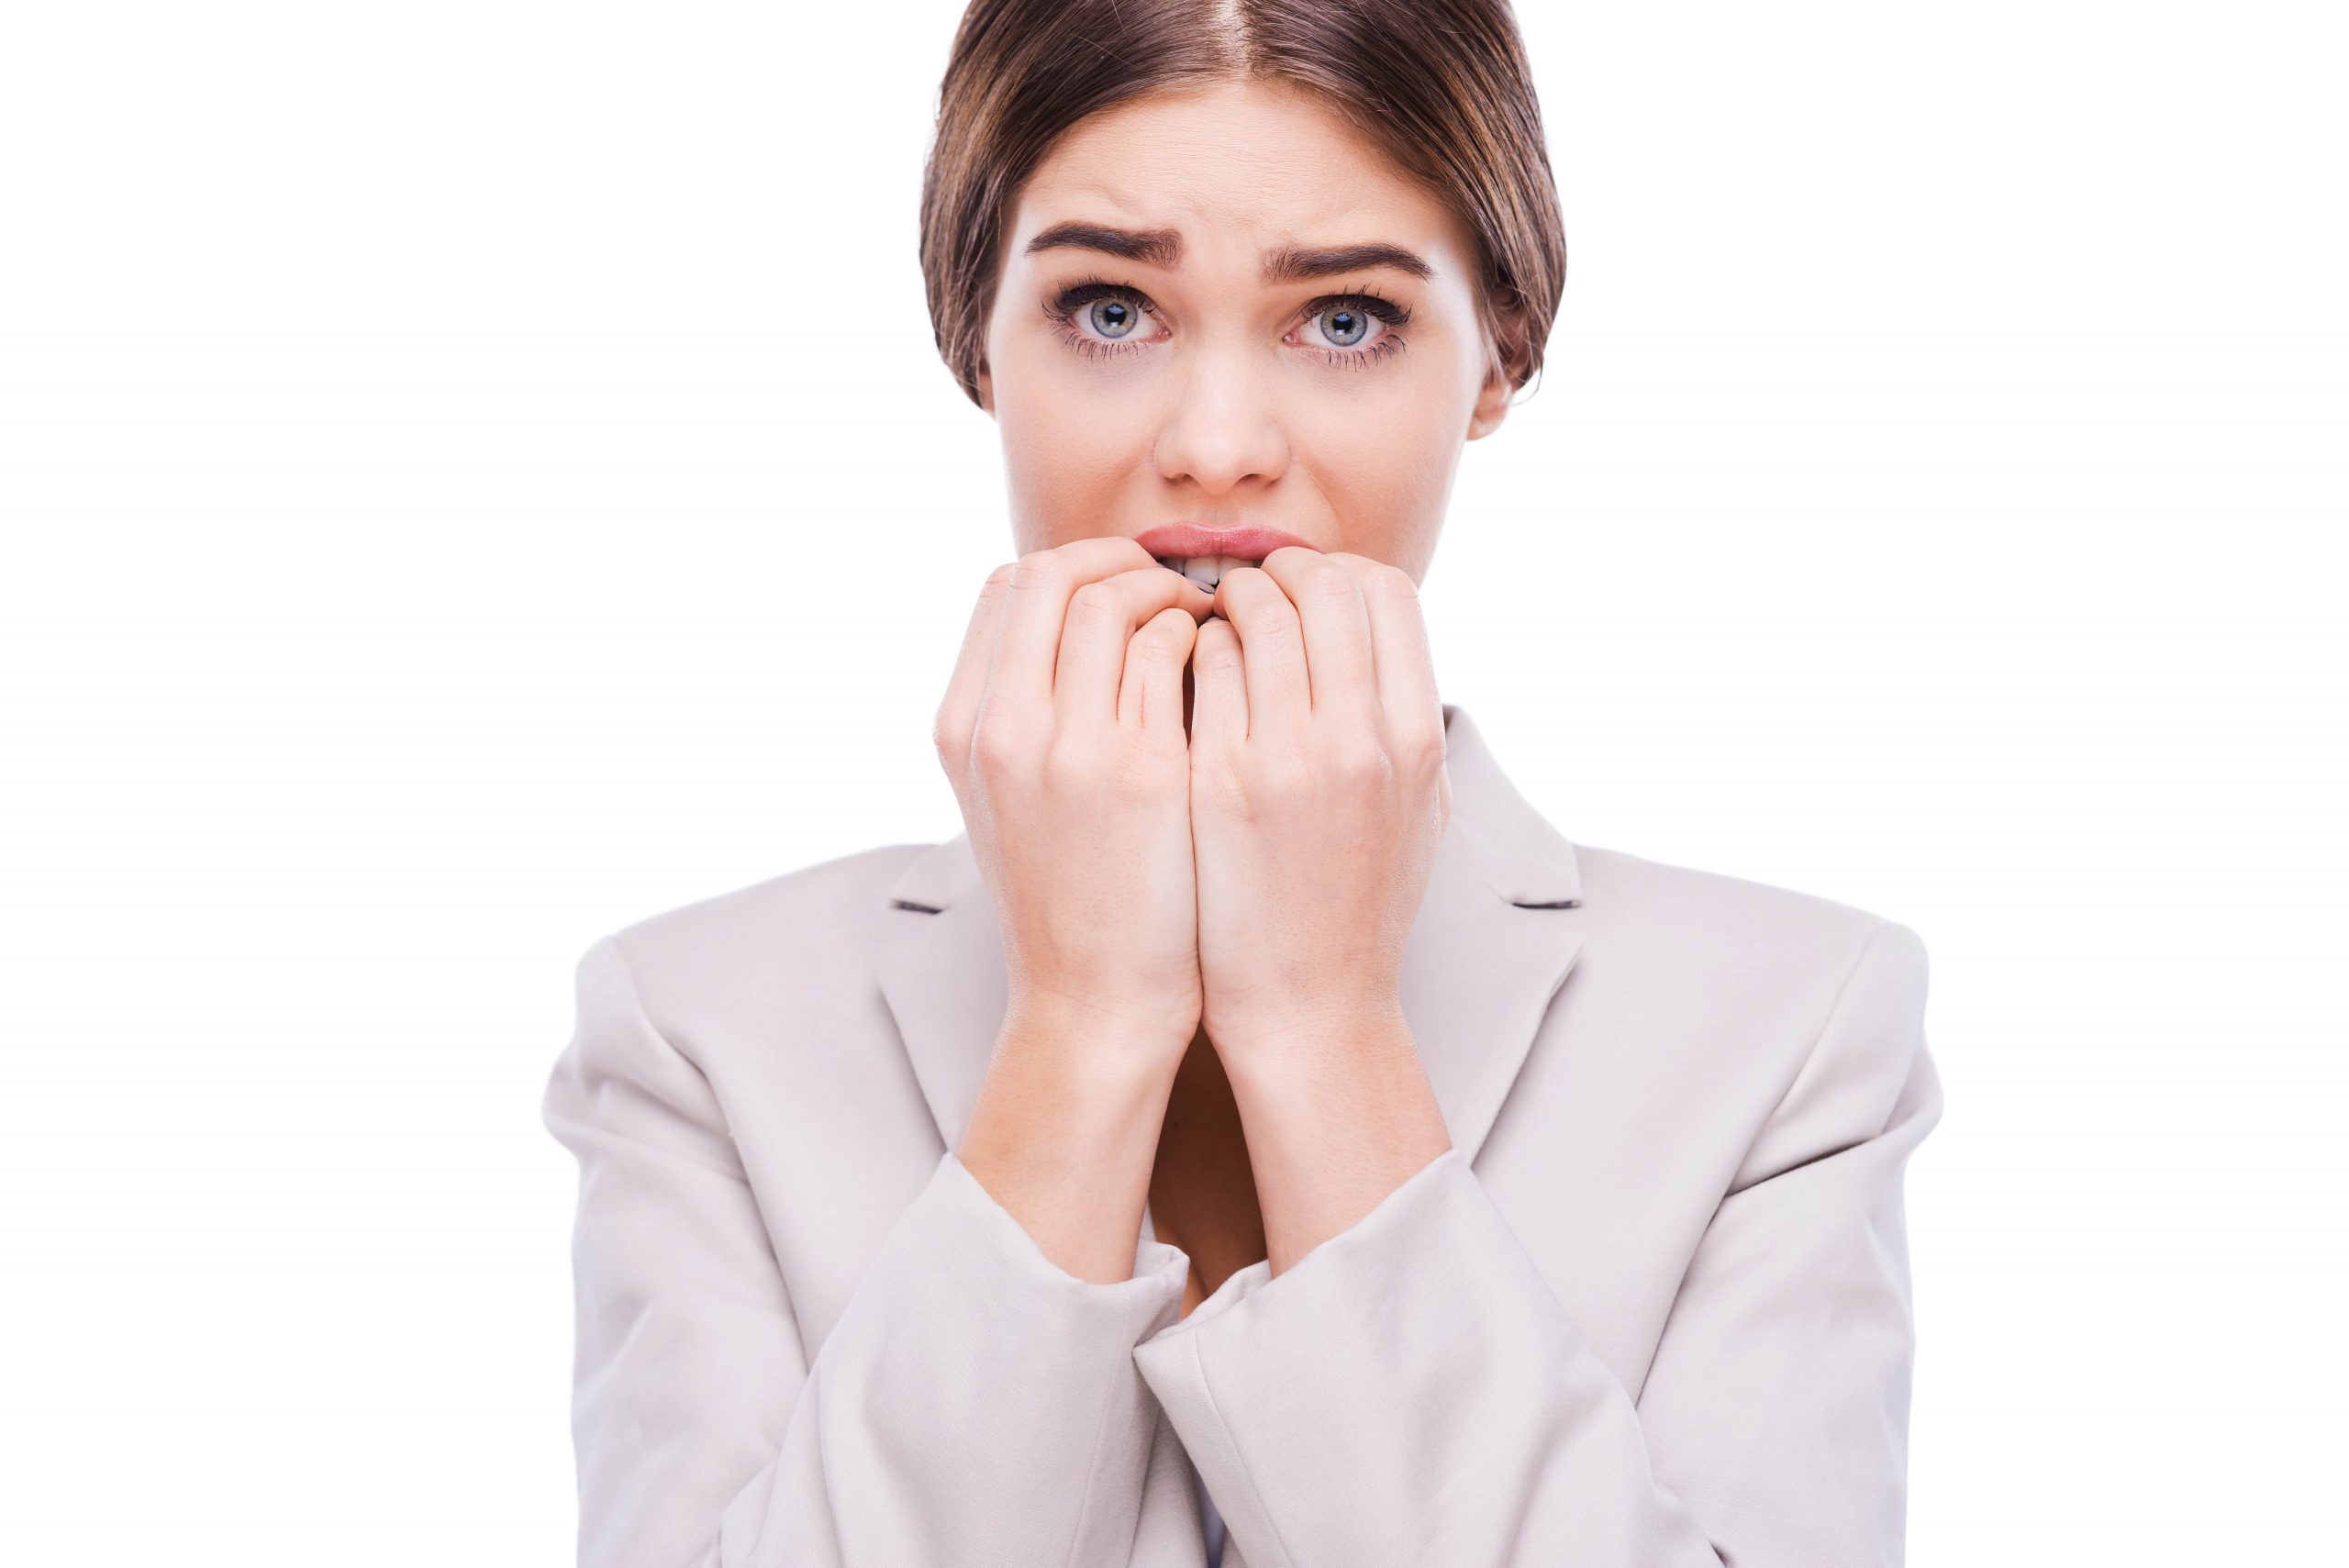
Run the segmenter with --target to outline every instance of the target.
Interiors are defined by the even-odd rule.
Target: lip
[[[1184,558],[1226,555],[1260,562],[1278,548],[1292,546],[1319,549],[1307,540],[1275,528],[1252,524],[1219,530],[1191,522],[1155,526],[1137,536],[1137,541],[1152,556]]]

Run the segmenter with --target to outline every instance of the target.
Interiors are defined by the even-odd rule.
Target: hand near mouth
[[[1360,555],[1290,547],[1223,575],[1192,651],[1191,815],[1198,873],[1205,1024],[1221,1050],[1246,1051],[1330,1018],[1397,1016],[1401,955],[1451,810],[1443,726],[1416,586],[1402,570]]]
[[[1247,1132],[1275,1274],[1451,1144],[1399,1004],[1402,960],[1451,811],[1443,721],[1415,584],[1401,569],[1359,555],[1286,547],[1222,577],[1191,655],[1196,693],[1189,743],[1204,1029],[1230,1077]]]
[[[1172,1072],[1202,1029],[1220,1058],[1241,1111],[1275,1272],[1350,1222],[1449,1142],[1399,1006],[1400,962],[1451,808],[1442,725],[1415,585],[1400,570],[1364,557],[1289,545],[1223,573],[1212,597],[1130,539],[1097,537],[1031,553],[996,570],[983,589],[933,731],[1004,935],[1008,992],[1005,1029],[957,1152],[1063,1267],[1089,1279],[1124,1278]]]
[[[1038,550],[996,569],[983,589],[932,736],[970,831],[973,851],[1003,926],[1013,1020],[1074,1026],[1168,1064],[1186,1049],[1200,1015],[1186,733],[1179,720],[1181,681],[1208,595],[1182,576],[1165,572],[1133,539],[1102,537]]]
[[[1156,564],[1133,539],[1091,538],[1033,552],[996,569],[982,590],[932,733],[938,755],[956,792],[974,858],[1001,927],[1008,990],[1003,1027],[955,1153],[1061,1269],[1084,1280],[1108,1284],[1130,1278],[1169,1086],[1195,1036],[1201,1006],[1186,740],[1180,722],[1180,683],[1208,595]]]

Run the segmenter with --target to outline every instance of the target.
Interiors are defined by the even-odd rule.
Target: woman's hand
[[[1227,1072],[1244,1128],[1274,1276],[1360,1218],[1451,1142],[1400,1004],[1401,962],[1451,811],[1444,732],[1415,586],[1404,572],[1360,556],[1287,546],[1224,576],[1196,647],[1191,759],[1205,1029]]]
[[[1364,556],[1288,546],[1222,577],[1213,602],[1221,617],[1199,627],[1194,656],[1190,807],[1197,870],[1204,1029],[1226,1061],[1348,1036],[1391,1039],[1401,1027],[1401,961],[1451,809],[1442,717],[1415,584],[1403,571]]]
[[[1202,1007],[1183,692],[1184,673],[1210,596],[1129,539],[1102,536],[1036,551],[995,570],[983,589],[932,732],[1003,929],[1009,985],[1008,1022],[1036,1033],[1116,1042],[1109,1049],[1164,1052],[1168,1073],[1192,1040]]]

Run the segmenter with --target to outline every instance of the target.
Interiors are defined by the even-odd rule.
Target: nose
[[[1211,495],[1227,495],[1252,480],[1269,484],[1284,473],[1290,448],[1279,410],[1270,368],[1253,362],[1240,345],[1196,349],[1176,371],[1169,406],[1155,444],[1154,456],[1163,477],[1172,482],[1188,481]]]

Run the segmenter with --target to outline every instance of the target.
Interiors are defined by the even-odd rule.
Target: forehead
[[[1261,250],[1278,244],[1386,240],[1413,249],[1443,272],[1465,272],[1465,234],[1449,209],[1375,145],[1308,95],[1275,83],[1228,83],[1155,94],[1088,116],[1063,133],[1024,184],[1012,220],[1012,254],[1040,229],[1066,221],[1097,221],[1129,228],[1177,229],[1185,246],[1181,268],[1252,268]]]

